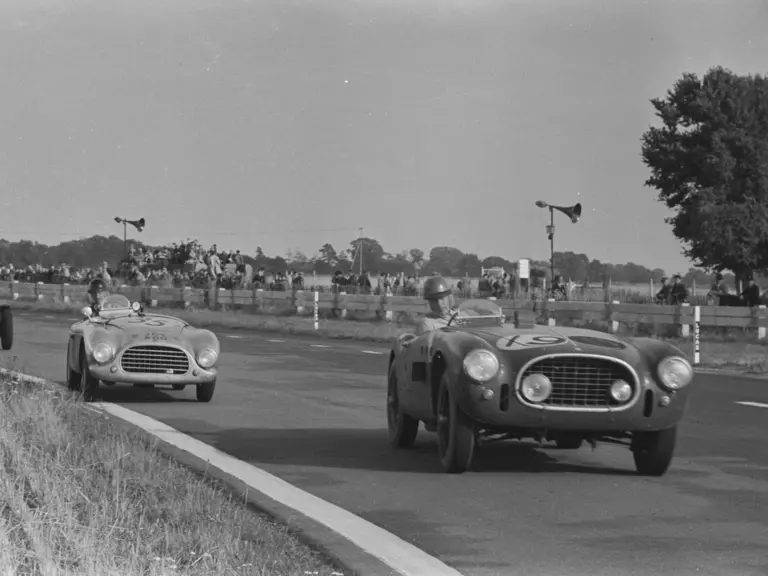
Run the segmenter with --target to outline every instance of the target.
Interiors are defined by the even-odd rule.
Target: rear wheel
[[[675,451],[677,434],[677,426],[664,430],[649,432],[637,432],[633,434],[631,447],[637,472],[647,476],[661,476],[666,473],[670,465]]]
[[[99,386],[99,380],[91,375],[87,360],[87,356],[84,349],[81,349],[80,356],[80,392],[82,393],[83,399],[87,402],[91,402],[95,401]]]
[[[475,432],[473,423],[458,405],[450,390],[448,374],[444,374],[441,380],[437,406],[437,425],[439,456],[444,471],[448,473],[463,473],[469,469],[472,461],[475,445]]]
[[[199,402],[210,402],[214,394],[215,389],[216,385],[216,380],[213,381],[197,385],[196,390],[196,397]]]
[[[2,307],[0,310],[0,345],[3,350],[9,350],[12,348],[14,335],[13,318],[12,310],[8,307]]]
[[[403,412],[399,400],[399,396],[396,365],[393,362],[390,368],[388,378],[387,407],[387,413],[389,436],[390,443],[394,446],[400,448],[408,448],[412,447],[418,434],[419,420],[414,419]]]

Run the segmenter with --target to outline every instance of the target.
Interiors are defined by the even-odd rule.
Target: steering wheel
[[[446,327],[450,327],[452,323],[458,316],[459,315],[459,311],[457,309],[451,316],[449,319],[447,324]]]

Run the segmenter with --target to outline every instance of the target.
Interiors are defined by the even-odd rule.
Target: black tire
[[[387,405],[387,414],[389,437],[390,443],[397,448],[409,448],[413,446],[417,436],[419,427],[419,420],[414,419],[403,412],[400,405],[399,398],[396,366],[392,362],[388,376]]]
[[[663,476],[667,471],[673,458],[676,445],[677,433],[677,426],[664,430],[649,432],[637,432],[633,434],[631,447],[637,472],[642,475],[649,476]]]
[[[583,443],[583,439],[579,437],[565,437],[556,439],[556,445],[558,449],[569,450],[576,450],[580,448]]]
[[[70,358],[72,342],[70,338],[68,344],[67,353],[66,374],[66,378],[67,388],[72,391],[76,391],[80,390],[81,385],[80,374],[75,370],[71,369],[70,362]]]
[[[11,350],[13,344],[14,334],[14,327],[13,322],[14,322],[12,310],[8,307],[2,307],[0,310],[0,344],[3,350]]]
[[[444,374],[441,380],[438,394],[437,411],[437,427],[439,456],[443,470],[447,473],[463,473],[470,468],[476,443],[474,426],[469,417],[464,414],[451,394],[448,375]]]
[[[211,382],[200,384],[196,386],[196,395],[198,402],[203,402],[205,403],[210,402],[214,394],[215,389],[216,385],[216,379]]]
[[[183,384],[173,384],[172,387],[172,389],[176,391],[180,391],[185,389],[185,385]]]
[[[89,402],[95,401],[98,392],[99,384],[99,380],[91,375],[87,362],[87,357],[84,349],[81,347],[80,356],[80,391],[84,401]]]

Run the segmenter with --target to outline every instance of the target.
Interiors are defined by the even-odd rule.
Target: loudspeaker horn
[[[579,219],[581,215],[582,211],[582,204],[578,203],[571,207],[565,207],[550,205],[550,207],[559,211],[567,215],[571,219],[572,223],[576,223]]]

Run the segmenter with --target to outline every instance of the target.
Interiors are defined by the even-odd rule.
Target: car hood
[[[93,337],[104,336],[123,345],[143,341],[160,344],[164,342],[178,344],[185,343],[195,329],[182,320],[173,317],[148,314],[142,317],[134,315],[101,319],[96,322],[91,322],[88,329]]]
[[[461,330],[481,338],[496,350],[514,355],[516,360],[524,362],[537,356],[548,354],[592,354],[612,357],[631,362],[640,360],[640,351],[632,344],[614,335],[597,331],[577,328],[537,325],[532,328],[516,328],[512,324],[495,327],[466,328]]]

